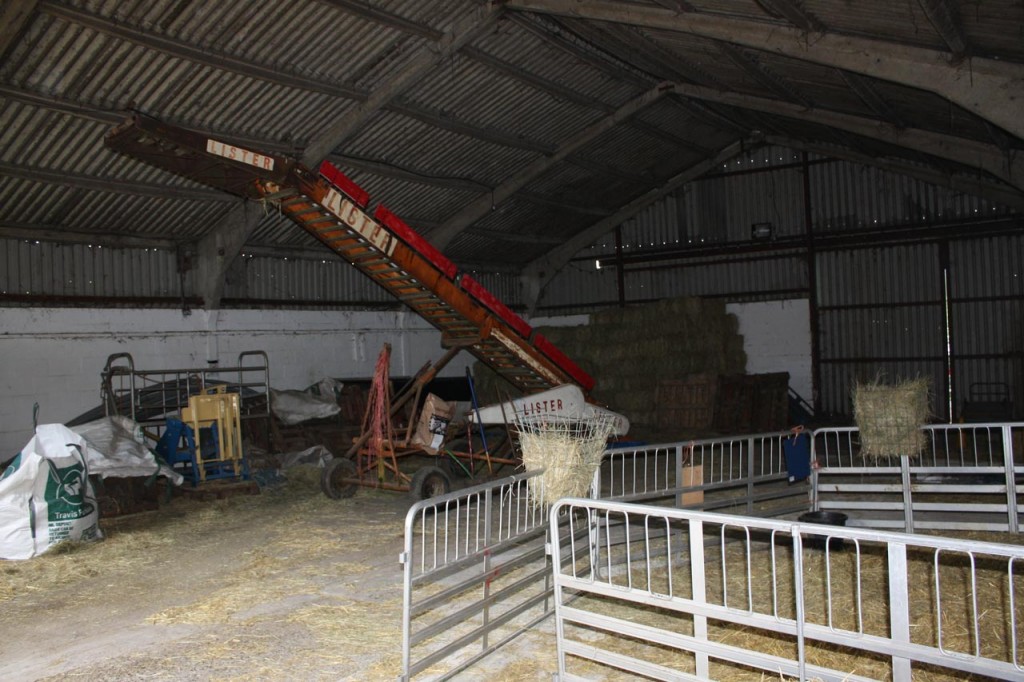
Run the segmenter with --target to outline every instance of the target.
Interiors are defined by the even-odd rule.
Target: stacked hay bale
[[[650,439],[657,436],[656,395],[659,381],[682,379],[694,373],[735,374],[745,372],[746,359],[736,317],[726,313],[724,301],[696,298],[666,299],[650,304],[610,309],[593,314],[588,326],[541,328],[541,332],[597,381],[592,397],[628,417],[633,425],[631,436]]]
[[[853,393],[854,417],[860,433],[861,454],[864,458],[875,460],[901,456],[916,458],[926,443],[925,436],[920,427],[929,419],[929,402],[930,384],[926,378],[900,381],[893,385],[884,384],[879,377],[869,383],[855,385]]]

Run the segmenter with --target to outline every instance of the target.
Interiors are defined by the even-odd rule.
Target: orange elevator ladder
[[[595,381],[543,336],[502,303],[467,273],[460,273],[454,263],[381,204],[370,214],[368,194],[327,161],[316,174],[289,157],[265,154],[135,114],[107,134],[105,141],[111,148],[161,168],[229,192],[275,205],[280,211],[442,332],[442,344],[449,347],[462,346],[518,388],[531,393],[574,382],[588,393]]]

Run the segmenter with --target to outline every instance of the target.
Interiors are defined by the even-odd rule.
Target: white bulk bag
[[[84,453],[87,446],[83,438],[61,424],[38,425],[35,435],[0,476],[0,559],[28,559],[43,553],[50,547],[64,540],[80,541],[103,538],[98,523],[98,505],[88,477],[88,469]]]

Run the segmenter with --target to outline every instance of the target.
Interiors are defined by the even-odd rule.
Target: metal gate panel
[[[910,532],[926,529],[1021,532],[1024,509],[1024,423],[994,423],[988,424],[922,426],[924,446],[920,452],[882,458],[867,458],[863,455],[859,431],[852,427],[819,429],[814,432],[812,455],[814,459],[813,484],[815,508],[839,511],[849,515],[848,525],[881,528],[895,528]]]
[[[908,682],[917,668],[941,668],[955,676],[975,674],[1015,681],[1024,677],[1023,547],[712,514],[601,500],[564,499],[553,505],[550,515],[553,554],[564,558],[553,567],[559,681],[603,678],[608,672],[667,680],[735,679],[741,673],[833,682],[881,679]]]
[[[405,547],[400,559],[404,569],[403,610],[403,663],[401,680],[410,680],[423,673],[437,680],[449,679],[546,618],[551,612],[550,564],[545,553],[547,511],[542,488],[541,470],[517,475],[416,503],[407,513],[405,525]]]

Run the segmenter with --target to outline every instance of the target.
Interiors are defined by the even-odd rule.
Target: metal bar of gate
[[[553,552],[564,558],[553,568],[559,680],[579,680],[572,666],[582,660],[608,668],[646,673],[657,679],[707,679],[708,659],[717,663],[716,676],[728,680],[728,670],[752,667],[770,674],[837,682],[885,678],[909,682],[914,669],[936,667],[953,672],[1009,680],[1024,679],[1021,645],[1024,547],[919,535],[788,522],[697,512],[608,500],[563,499],[553,505],[549,515]],[[596,537],[584,531],[596,524],[603,529],[616,524],[647,529],[669,525],[671,533],[624,533],[626,542],[614,547],[603,534]],[[910,577],[934,591],[934,601],[912,597]],[[781,640],[794,646],[795,660],[771,653]],[[688,535],[690,552],[673,551],[673,537]],[[776,570],[788,555],[793,570]],[[763,632],[769,644],[747,635]]]

